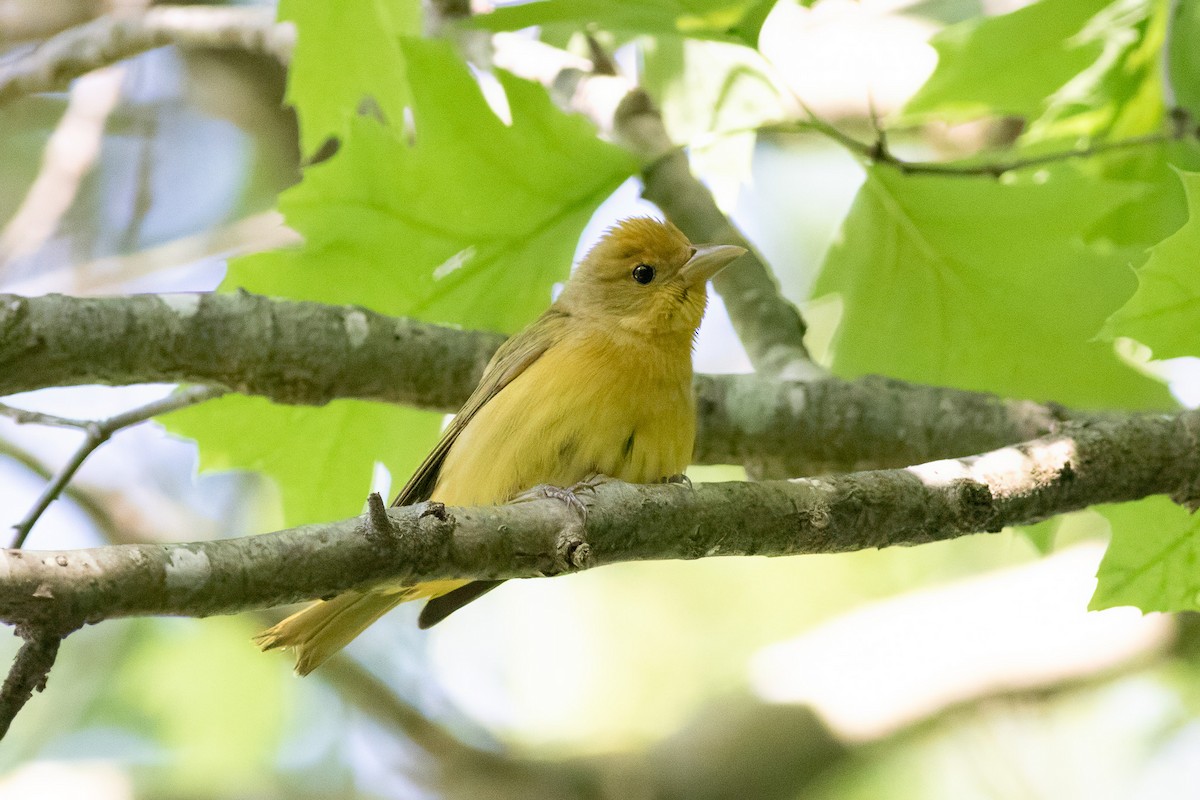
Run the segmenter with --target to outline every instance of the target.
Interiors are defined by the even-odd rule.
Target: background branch
[[[0,295],[0,395],[64,385],[184,382],[261,395],[282,403],[319,405],[341,397],[398,403],[445,412],[455,411],[466,399],[503,336],[390,317],[356,307],[274,299],[243,293],[81,298],[54,295],[32,298]],[[696,376],[699,426],[695,462],[752,465],[759,474],[777,477],[905,465],[938,458],[961,456],[1051,433],[1070,413],[1061,407],[875,377],[847,381],[831,377],[805,382],[776,381],[752,375]]]
[[[170,45],[232,49],[269,54],[283,61],[289,59],[294,40],[294,28],[274,22],[274,9],[254,7],[169,6],[161,5],[136,13],[107,15],[62,32],[47,40],[26,56],[0,67],[0,105],[29,94],[63,89],[72,79],[154,48]]]
[[[72,88],[66,110],[46,144],[38,174],[19,207],[0,232],[0,273],[16,260],[36,252],[56,233],[63,217],[74,202],[84,179],[91,172],[99,155],[108,118],[119,101],[125,76],[124,67],[115,65],[89,73]]]

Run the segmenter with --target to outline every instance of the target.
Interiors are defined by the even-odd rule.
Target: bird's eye
[[[646,285],[653,281],[656,275],[656,271],[654,267],[646,264],[639,264],[632,270],[632,276],[639,284]]]

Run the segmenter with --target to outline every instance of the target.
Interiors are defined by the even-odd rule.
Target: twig
[[[906,161],[895,156],[888,151],[878,152],[877,161],[894,167],[904,174],[987,176],[998,178],[1010,172],[1078,158],[1090,157],[1120,151],[1167,143],[1182,138],[1171,133],[1164,132],[1112,141],[1103,141],[1074,149],[1016,158],[1005,161],[977,163],[961,163]]]
[[[155,6],[141,13],[108,15],[65,31],[48,40],[26,56],[0,67],[0,106],[24,95],[63,89],[73,78],[155,48],[171,44],[188,47],[228,48],[268,54],[284,62],[289,61],[295,37],[292,26],[274,22],[274,9],[189,6]]]
[[[0,48],[7,47],[13,43],[40,40],[58,33],[67,28],[87,21],[104,12],[105,6],[111,4],[111,0],[6,0],[0,3]]]
[[[190,387],[161,399],[102,421],[88,422],[30,412],[24,412],[5,406],[0,410],[22,422],[32,422],[80,428],[86,432],[84,440],[75,452],[53,477],[23,519],[13,526],[15,533],[11,547],[15,549],[23,546],[33,527],[52,502],[58,497],[87,458],[116,432],[149,419],[154,416],[216,398],[225,390],[208,387]]]
[[[328,660],[317,674],[332,685],[343,698],[377,721],[401,731],[407,738],[441,763],[454,759],[451,763],[458,764],[470,761],[479,769],[493,766],[504,759],[504,753],[485,751],[463,743],[398,696],[393,690],[344,653],[338,653]]]
[[[0,691],[0,738],[6,735],[12,722],[17,714],[30,699],[35,691],[41,692],[45,689],[49,673],[55,661],[63,635],[55,633],[19,626],[16,633],[25,640],[18,652]]]
[[[18,408],[0,403],[0,416],[5,416],[19,424],[32,424],[57,427],[67,427],[85,430],[94,425],[94,421],[63,417],[31,410]]]
[[[822,119],[800,101],[810,119],[794,124],[773,124],[760,129],[761,131],[786,132],[811,129],[819,132],[851,152],[871,162],[890,166],[905,174],[920,174],[1000,177],[1010,172],[1068,160],[1169,143],[1200,135],[1199,131],[1187,125],[1172,125],[1170,130],[1112,141],[1101,141],[1071,149],[996,161],[929,162],[925,161],[909,161],[896,156],[887,145],[886,132],[880,128],[877,132],[877,141],[870,143],[862,142]]]

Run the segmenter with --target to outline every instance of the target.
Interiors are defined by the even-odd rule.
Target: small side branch
[[[0,740],[4,737],[16,715],[31,698],[35,691],[44,691],[49,673],[54,664],[63,636],[42,630],[19,627],[17,633],[25,640],[18,652],[0,691]]]
[[[1088,158],[1119,152],[1157,147],[1173,142],[1200,137],[1200,132],[1185,112],[1170,115],[1169,130],[1121,139],[1094,142],[1078,147],[1033,155],[997,160],[985,160],[977,158],[956,162],[911,161],[900,158],[888,148],[885,132],[881,131],[875,142],[863,142],[810,113],[810,119],[802,123],[765,126],[760,132],[816,131],[839,144],[847,150],[869,162],[889,166],[906,175],[930,175],[999,178],[1009,173],[1080,158]]]
[[[98,422],[71,419],[22,410],[0,404],[0,413],[14,418],[19,422],[34,422],[58,426],[79,428],[85,431],[84,441],[53,477],[23,519],[14,526],[15,533],[11,548],[19,548],[23,546],[33,527],[53,501],[61,495],[72,478],[89,456],[116,432],[149,419],[157,415],[213,399],[223,394],[223,390],[209,387],[191,387],[149,404]]]

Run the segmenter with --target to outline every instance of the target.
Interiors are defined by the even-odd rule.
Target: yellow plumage
[[[744,250],[729,246],[693,247],[673,225],[638,217],[615,226],[587,255],[555,304],[530,327],[508,340],[492,358],[481,383],[393,504],[404,505],[428,499],[459,506],[498,504],[540,484],[567,487],[597,474],[637,483],[653,482],[683,472],[692,456],[695,422],[691,385],[691,345],[706,304],[705,280]],[[282,647],[296,650],[298,674],[307,674],[399,602],[435,597],[422,615],[423,626],[435,622],[496,584],[441,581],[406,587],[384,587],[368,592],[351,592],[313,604],[255,638],[263,649]]]

